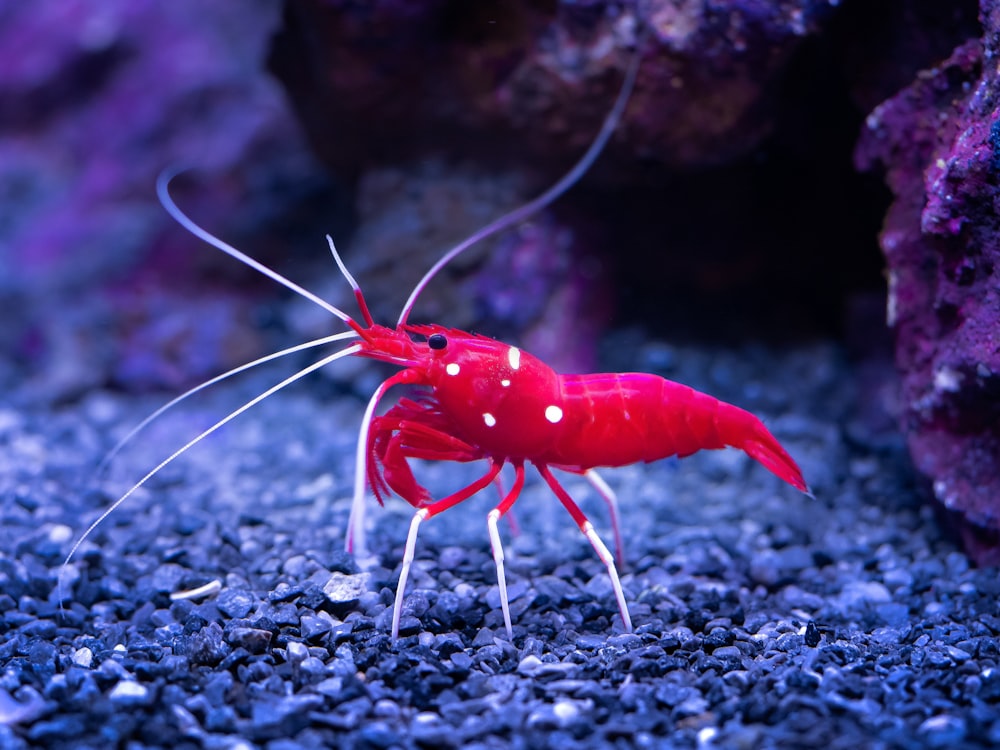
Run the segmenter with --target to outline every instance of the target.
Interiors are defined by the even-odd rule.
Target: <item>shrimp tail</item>
[[[751,413],[733,405],[720,402],[719,420],[721,436],[726,444],[744,451],[749,456],[761,464],[779,478],[806,494],[812,494],[804,478],[800,467],[759,419]]]

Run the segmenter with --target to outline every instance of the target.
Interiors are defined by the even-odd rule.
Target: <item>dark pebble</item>
[[[211,666],[217,664],[223,660],[229,652],[229,648],[223,641],[223,630],[217,623],[211,623],[191,637],[188,653],[190,659],[193,664],[199,664]]]
[[[456,633],[442,633],[435,636],[432,648],[436,651],[442,659],[447,658],[453,654],[462,651],[464,647],[461,637]]]
[[[818,628],[814,622],[810,621],[806,626],[806,630],[804,636],[804,641],[807,646],[812,647],[816,647],[821,642],[821,635]]]
[[[297,601],[298,606],[315,611],[323,610],[329,601],[327,596],[320,586],[310,585],[305,588]]]
[[[228,642],[234,646],[246,649],[251,654],[257,654],[264,653],[270,645],[273,635],[270,630],[248,627],[237,627],[228,631],[227,636]]]

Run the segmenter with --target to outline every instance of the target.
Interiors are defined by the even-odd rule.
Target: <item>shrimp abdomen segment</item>
[[[803,491],[807,489],[798,466],[758,418],[746,411],[682,384],[646,373],[603,374],[562,376],[562,393],[565,412],[564,428],[545,457],[544,462],[569,468],[616,467],[641,461],[650,462],[672,456],[685,457],[700,450],[734,447],[744,451],[782,479]]]

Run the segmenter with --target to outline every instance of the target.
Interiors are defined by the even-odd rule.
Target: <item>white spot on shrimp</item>
[[[446,365],[446,373],[451,376],[455,376],[459,374],[460,370],[459,364],[453,362]]]
[[[495,417],[490,413],[483,413],[483,420],[487,427],[492,427],[496,425],[497,421]]]
[[[501,380],[501,385],[504,387],[508,387],[511,385],[511,381],[508,379],[505,379]]]
[[[520,365],[520,356],[521,354],[519,349],[515,347],[510,347],[508,351],[508,359],[510,366],[513,370],[518,370]]]
[[[549,405],[545,411],[545,417],[550,423],[557,424],[563,417],[563,410],[559,407],[555,405]]]

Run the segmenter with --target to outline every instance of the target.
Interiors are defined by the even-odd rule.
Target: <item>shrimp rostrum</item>
[[[335,261],[352,288],[362,316],[359,321],[201,229],[179,210],[166,191],[170,176],[162,175],[157,187],[164,206],[183,226],[214,246],[328,310],[346,324],[349,330],[272,354],[217,377],[180,396],[141,424],[138,429],[188,395],[248,368],[296,351],[336,341],[353,339],[353,343],[299,371],[248,402],[176,451],[137,483],[98,518],[71,549],[67,563],[83,541],[112,511],[163,467],[218,428],[278,390],[339,358],[357,355],[402,367],[376,389],[364,413],[358,442],[354,496],[346,537],[348,549],[364,553],[364,501],[366,484],[380,503],[393,492],[415,508],[406,541],[393,608],[392,635],[398,637],[405,590],[420,525],[496,482],[505,464],[513,466],[514,482],[487,516],[487,527],[497,573],[503,616],[508,636],[513,636],[498,521],[512,508],[524,487],[526,464],[532,464],[589,541],[607,570],[625,631],[633,628],[614,557],[552,469],[583,475],[609,504],[619,563],[622,549],[615,495],[594,469],[690,455],[702,449],[738,448],[800,491],[809,492],[799,467],[759,419],[747,411],[662,377],[646,373],[560,374],[518,347],[444,326],[408,323],[409,314],[423,288],[444,265],[475,242],[538,211],[574,184],[596,158],[622,116],[638,67],[638,53],[628,70],[622,90],[593,145],[568,174],[541,196],[495,221],[446,253],[416,285],[394,328],[374,322],[361,290],[328,238]],[[409,464],[412,459],[486,462],[486,471],[471,484],[437,500],[417,481]],[[387,393],[399,384],[418,388],[416,396],[400,399],[381,414],[379,407]]]

